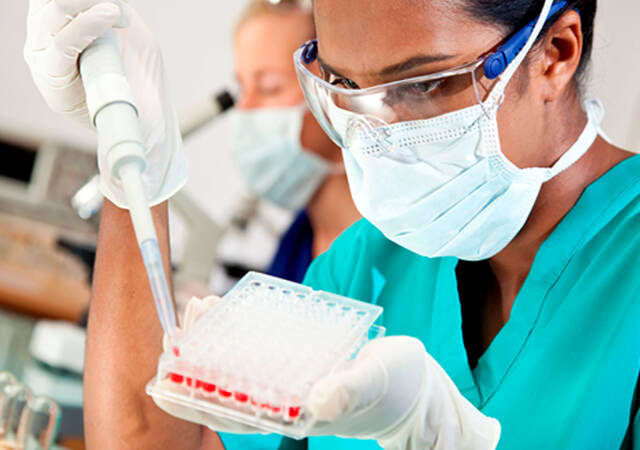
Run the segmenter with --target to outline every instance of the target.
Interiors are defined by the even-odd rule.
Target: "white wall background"
[[[179,112],[198,102],[212,91],[226,85],[232,78],[231,34],[234,19],[245,4],[246,0],[222,1],[218,0],[185,2],[179,1],[131,0],[157,35],[163,49],[175,104]],[[601,0],[595,49],[592,92],[603,100],[608,109],[604,128],[616,142],[623,146],[640,152],[640,40],[637,33],[637,27],[640,20],[640,0]],[[54,139],[92,148],[94,139],[92,131],[49,112],[34,87],[22,58],[27,0],[0,0],[0,29],[2,33],[0,44],[0,137],[27,140]],[[191,177],[187,188],[216,219],[223,219],[229,214],[236,194],[243,188],[233,167],[228,149],[228,132],[225,121],[221,120],[192,138],[186,145],[191,164]]]
[[[599,11],[596,20],[596,30],[591,87],[592,95],[597,96],[604,102],[607,112],[604,123],[604,129],[617,144],[640,153],[640,38],[637,31],[640,20],[640,0],[598,0]]]

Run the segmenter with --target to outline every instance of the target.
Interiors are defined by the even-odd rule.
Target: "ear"
[[[563,94],[571,83],[581,60],[583,40],[580,15],[576,11],[572,10],[563,14],[556,22],[548,32],[544,42],[542,66],[543,78],[543,93],[545,103],[554,101]]]

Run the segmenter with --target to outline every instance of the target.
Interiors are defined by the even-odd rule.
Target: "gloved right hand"
[[[168,95],[161,53],[152,34],[134,10],[122,0],[30,0],[24,56],[36,85],[51,109],[56,112],[69,115],[87,123],[89,119],[84,90],[78,68],[78,56],[98,37],[115,26],[128,80],[138,109],[142,135],[146,145],[147,168],[143,174],[144,187],[151,205],[158,204],[172,196],[186,183],[187,169],[177,119]],[[121,184],[115,174],[109,173],[104,152],[98,147],[98,164],[101,174],[101,192],[110,200],[122,209],[127,207]]]

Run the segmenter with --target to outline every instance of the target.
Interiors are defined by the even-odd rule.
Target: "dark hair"
[[[506,35],[512,34],[532,20],[539,16],[545,0],[463,0],[466,5],[466,11],[474,18],[485,22],[499,25],[506,30]],[[580,63],[575,75],[578,88],[582,88],[585,80],[591,58],[593,44],[594,24],[597,7],[597,0],[568,0],[566,5],[553,17],[557,18],[570,9],[576,9],[580,13],[583,38],[583,48]],[[553,24],[553,19],[547,22],[538,40],[542,39]]]

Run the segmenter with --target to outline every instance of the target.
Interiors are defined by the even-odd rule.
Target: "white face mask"
[[[391,240],[420,255],[431,257],[452,256],[467,260],[482,260],[492,257],[504,248],[519,232],[529,215],[537,198],[541,185],[571,165],[589,149],[598,135],[597,117],[602,116],[602,107],[598,102],[592,101],[586,104],[589,120],[580,138],[553,167],[519,169],[501,153],[496,119],[485,116],[480,105],[431,120],[399,123],[391,126],[391,132],[398,134],[401,140],[411,143],[388,154],[383,153],[373,156],[369,154],[376,144],[361,135],[343,154],[352,196],[359,211]]]
[[[317,189],[332,170],[332,165],[328,162],[303,148],[300,137],[304,115],[307,110],[305,105],[295,107],[242,110],[235,110],[233,116],[234,154],[239,168],[250,188],[254,193],[292,211],[298,210],[306,206]]]
[[[331,118],[347,129],[352,129],[343,157],[353,199],[359,211],[391,240],[420,255],[431,257],[451,256],[466,260],[481,260],[490,258],[506,247],[520,231],[531,212],[542,184],[572,165],[591,147],[598,134],[600,120],[603,114],[601,105],[593,100],[585,105],[589,120],[581,136],[553,167],[520,169],[510,162],[501,151],[497,120],[497,113],[504,97],[506,85],[532,46],[541,28],[539,23],[524,49],[507,69],[484,103],[430,119],[395,123],[385,131],[395,145],[390,151],[380,144],[379,134],[359,130],[352,124],[363,123],[363,118],[335,107]]]

